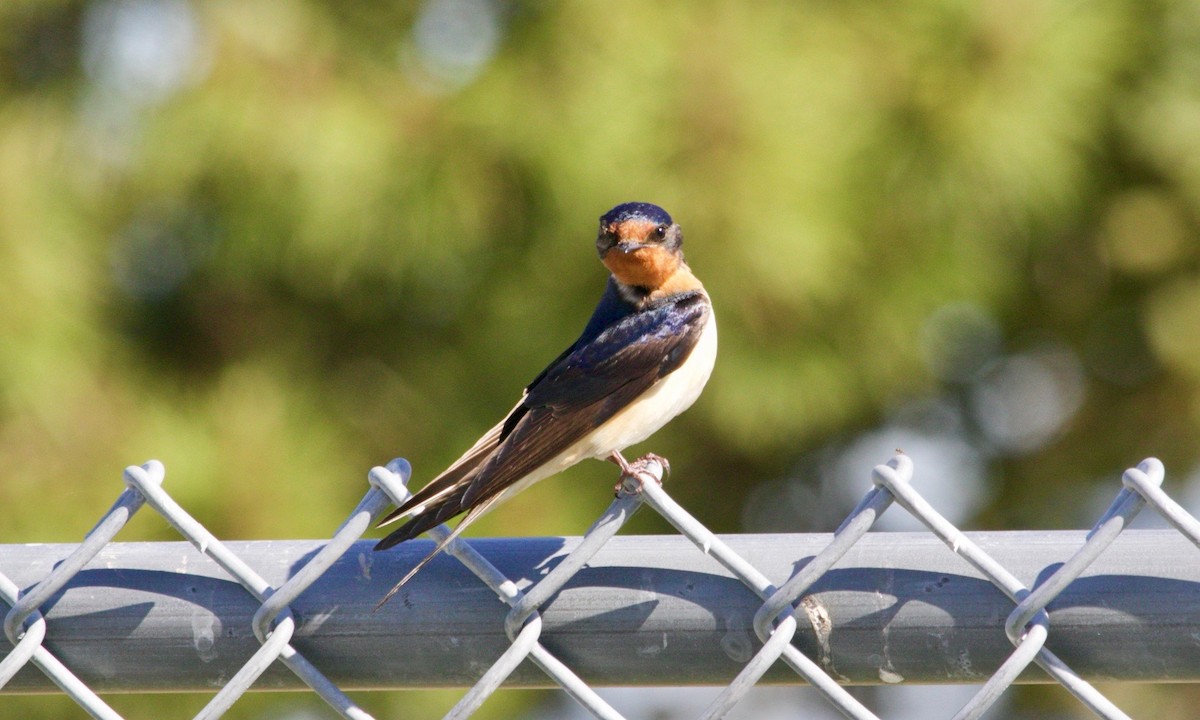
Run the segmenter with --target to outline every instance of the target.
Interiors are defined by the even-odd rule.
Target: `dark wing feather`
[[[523,404],[529,411],[515,423],[494,454],[473,479],[463,498],[463,508],[503,491],[604,423],[663,377],[678,368],[695,346],[711,312],[706,298],[701,292],[678,297],[658,307],[622,318],[591,341],[582,344],[528,388]]]
[[[679,295],[650,309],[635,313],[615,314],[603,299],[585,333],[530,384],[523,398],[509,415],[460,459],[391,514],[381,524],[397,519],[421,504],[429,506],[377,544],[376,549],[383,550],[418,535],[491,498],[544,464],[624,408],[657,380],[673,371],[686,359],[697,342],[710,312],[707,297],[700,292]],[[594,327],[602,312],[612,321],[606,328]]]
[[[503,421],[484,434],[480,439],[457,460],[439,475],[387,516],[377,523],[376,527],[381,527],[399,519],[408,513],[415,507],[433,501],[438,497],[450,494],[454,487],[487,460],[498,446],[505,432],[505,426],[526,412],[521,400]],[[396,540],[382,549],[402,540]]]

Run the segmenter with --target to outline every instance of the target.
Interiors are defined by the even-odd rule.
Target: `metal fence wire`
[[[473,684],[445,717],[466,719],[503,684],[557,684],[596,718],[624,717],[592,688],[600,684],[720,684],[723,688],[701,717],[722,718],[765,678],[778,683],[791,670],[849,719],[877,717],[844,688],[845,683],[911,681],[921,644],[946,666],[917,679],[983,683],[953,718],[980,718],[1014,682],[1058,682],[1102,719],[1128,717],[1081,675],[1130,680],[1195,680],[1200,673],[1200,572],[1191,545],[1200,547],[1200,523],[1162,491],[1163,464],[1152,458],[1123,473],[1123,488],[1089,533],[962,533],[913,488],[911,459],[899,453],[873,471],[873,487],[832,535],[717,537],[662,490],[662,468],[652,462],[643,477],[626,479],[615,501],[581,538],[453,541],[446,551],[488,588],[437,561],[377,615],[369,609],[425,545],[407,553],[372,554],[360,537],[388,507],[406,500],[410,465],[402,458],[369,471],[370,490],[328,542],[223,543],[163,490],[164,467],[155,461],[125,469],[125,490],[78,546],[0,546],[0,598],[10,606],[3,627],[12,647],[0,663],[0,690],[43,693],[52,682],[95,718],[120,718],[96,691],[218,689],[197,718],[220,718],[251,686],[285,688],[304,682],[344,718],[372,717],[340,689]],[[833,645],[834,635],[849,632],[837,612],[838,589],[878,598],[891,615],[858,631],[894,635],[891,650],[858,654]],[[112,543],[119,531],[144,504],[165,518],[207,561],[177,543]],[[605,664],[583,638],[622,624],[655,638]],[[640,506],[650,506],[685,537],[613,537]],[[938,542],[925,533],[867,533],[893,503],[917,518]],[[375,650],[384,625],[401,622],[387,645],[413,643],[420,662],[443,677],[422,676],[399,652]],[[1133,517],[1148,504],[1178,531],[1132,530],[1113,545]],[[922,548],[926,571],[909,573],[917,584],[896,581],[907,540]],[[913,643],[898,643],[902,605],[929,608],[927,628],[910,619]],[[588,606],[548,633],[547,618],[557,604]],[[1081,673],[1048,648],[1053,615],[1058,643]],[[655,612],[671,615],[679,634],[657,631]],[[638,547],[653,547],[666,564],[643,563]],[[479,604],[494,594],[509,607],[498,615]],[[237,655],[231,674],[203,669]],[[1119,647],[1139,633],[1154,649]],[[698,666],[717,644],[722,663]],[[481,664],[479,647],[503,649]],[[679,584],[663,592],[664,572]],[[960,643],[976,642],[974,661]],[[960,594],[933,595],[953,584]],[[698,667],[679,668],[691,653]],[[573,626],[574,640],[555,637]],[[319,610],[305,599],[322,594]],[[684,649],[665,651],[672,640]]]

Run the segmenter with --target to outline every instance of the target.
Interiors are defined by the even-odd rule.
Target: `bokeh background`
[[[0,13],[0,543],[77,541],[120,490],[121,468],[154,457],[166,462],[170,491],[221,538],[326,538],[365,490],[367,468],[403,454],[426,481],[510,407],[521,386],[576,336],[605,282],[592,246],[597,216],[619,201],[663,204],[685,228],[687,257],[714,297],[722,338],[717,370],[699,403],[644,446],[673,460],[672,494],[715,531],[829,531],[868,487],[870,468],[900,446],[916,459],[919,485],[952,520],[969,529],[1087,528],[1119,487],[1120,470],[1152,454],[1167,463],[1169,491],[1195,511],[1200,499],[1200,4],[1157,0],[828,3],[558,3],[464,0],[361,4],[311,0],[8,0]],[[589,462],[520,496],[475,526],[474,535],[580,534],[612,498],[613,468]],[[1105,686],[1119,705],[1161,719],[1192,717],[1200,695],[1193,687]],[[480,717],[568,717],[570,703],[551,693],[512,691],[496,697]],[[1002,713],[1010,717],[1086,717],[1062,689],[1015,689]],[[379,715],[438,716],[457,693],[388,693],[360,697]],[[230,718],[325,716],[314,696],[247,696]],[[946,697],[893,687],[864,693],[893,717],[924,717]],[[763,690],[747,718],[825,712],[800,690]],[[111,698],[132,716],[191,716],[206,697]],[[80,717],[65,698],[0,698],[0,712],[11,717]],[[693,695],[626,694],[618,702],[634,716],[672,717]],[[146,513],[121,539],[176,539],[162,521]],[[641,514],[630,532],[666,531],[652,513]],[[885,527],[910,528],[898,512]]]

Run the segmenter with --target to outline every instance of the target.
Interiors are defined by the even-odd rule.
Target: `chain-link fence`
[[[1058,682],[1101,718],[1128,717],[1083,677],[1125,680],[1200,680],[1200,572],[1194,545],[1200,545],[1200,524],[1162,491],[1163,465],[1152,458],[1123,474],[1124,487],[1090,532],[962,533],[912,487],[913,462],[901,453],[874,470],[872,488],[833,535],[714,535],[663,491],[655,463],[642,478],[627,478],[616,500],[582,538],[454,541],[440,558],[377,613],[373,604],[429,547],[418,540],[385,554],[358,539],[388,507],[406,499],[409,464],[401,459],[369,472],[370,490],[330,541],[221,542],[162,489],[164,469],[157,461],[125,470],[126,489],[81,544],[0,547],[0,597],[11,607],[3,623],[12,648],[0,663],[0,687],[12,692],[43,692],[53,683],[95,718],[119,718],[96,692],[216,689],[199,718],[218,718],[249,689],[308,686],[345,718],[370,718],[344,690],[439,686],[471,686],[446,717],[467,718],[502,685],[558,685],[598,719],[624,717],[593,689],[605,685],[720,685],[723,689],[701,717],[722,718],[763,679],[806,681],[849,718],[876,718],[844,684],[910,682],[983,683],[955,718],[979,718],[1015,682]],[[113,543],[118,531],[147,503],[191,543]],[[679,537],[613,537],[640,506],[650,506],[679,531]],[[871,533],[869,528],[894,503],[924,523],[929,533]],[[1178,531],[1121,531],[1147,503]]]

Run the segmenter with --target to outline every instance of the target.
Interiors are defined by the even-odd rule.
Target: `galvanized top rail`
[[[624,717],[593,690],[604,685],[717,685],[724,688],[702,717],[722,717],[762,680],[809,682],[848,718],[877,717],[844,689],[845,684],[919,682],[984,684],[955,718],[978,718],[1015,682],[1059,682],[1101,718],[1128,717],[1084,679],[1200,681],[1200,646],[1187,628],[1200,627],[1200,524],[1160,490],[1164,467],[1153,458],[1124,473],[1124,487],[1091,531],[961,533],[911,486],[912,462],[901,454],[873,472],[874,487],[833,535],[713,535],[662,490],[658,466],[633,480],[582,538],[460,539],[378,613],[373,606],[397,578],[429,549],[421,540],[383,554],[358,539],[389,506],[407,497],[408,463],[400,459],[370,472],[368,494],[329,541],[220,542],[162,489],[163,467],[155,462],[125,470],[126,489],[80,545],[0,546],[0,598],[10,605],[4,629],[13,646],[0,662],[0,687],[9,692],[43,692],[56,685],[96,718],[120,718],[95,692],[215,690],[200,718],[218,718],[249,689],[311,688],[346,718],[370,718],[342,690],[442,686],[470,687],[447,717],[469,717],[499,686],[559,686],[598,718]],[[117,532],[146,503],[181,533],[188,543],[115,543]],[[678,529],[680,536],[613,537],[640,506],[650,506]],[[877,517],[894,503],[921,520],[929,533],[867,533]],[[1121,532],[1146,503],[1168,520],[1175,530]]]

